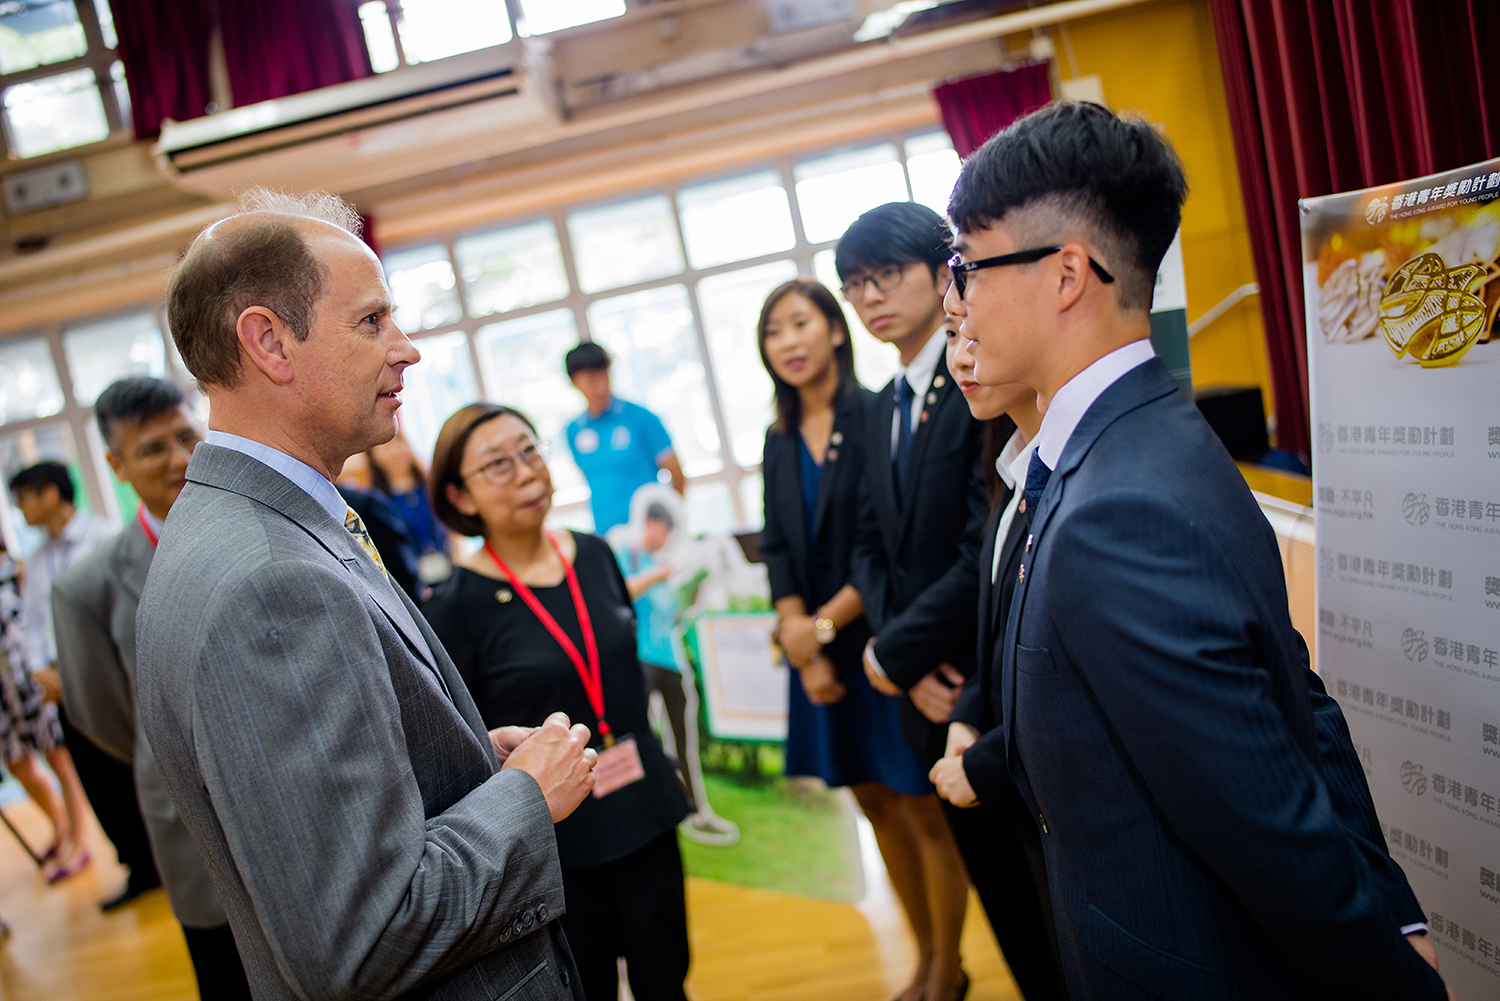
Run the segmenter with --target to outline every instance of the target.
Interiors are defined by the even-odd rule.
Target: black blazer
[[[894,683],[905,690],[946,661],[968,677],[974,671],[978,553],[989,506],[979,462],[982,432],[944,361],[938,365],[931,387],[923,402],[925,417],[915,431],[903,496],[897,497],[891,469],[894,379],[874,399],[865,436],[866,487],[862,497],[851,572],[876,638],[875,654],[882,668]],[[941,753],[941,727],[929,723],[907,700],[903,707],[903,732],[910,744],[931,756],[933,740]]]
[[[1089,409],[1068,442],[1035,510],[1005,633],[1000,700],[1011,774],[1040,825],[1069,994],[1076,1001],[1148,996],[1165,999],[1270,998],[1442,999],[1441,979],[1403,940],[1398,928],[1414,918],[1398,907],[1389,878],[1346,817],[1348,746],[1330,758],[1323,747],[1348,741],[1325,737],[1305,667],[1305,650],[1290,622],[1282,562],[1273,533],[1223,447],[1159,361],[1152,359],[1118,379]]]
[[[759,539],[762,558],[767,566],[773,601],[792,595],[800,595],[810,612],[826,602],[849,581],[865,461],[862,445],[868,411],[875,396],[851,378],[843,383],[834,401],[834,423],[818,489],[815,524],[817,544],[814,552],[809,546],[801,478],[799,431],[784,432],[773,426],[767,431],[762,460],[765,523]],[[871,632],[863,617],[843,628],[824,652],[839,669],[858,669],[859,658]]]

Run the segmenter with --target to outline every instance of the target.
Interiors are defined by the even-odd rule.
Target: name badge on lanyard
[[[573,564],[564,556],[554,533],[546,532],[547,536],[564,567],[567,584],[584,639],[587,659],[526,584],[522,582],[486,541],[483,547],[516,593],[558,643],[573,664],[598,721],[598,728],[603,742],[595,769],[594,797],[600,798],[644,778],[645,774],[635,739],[629,735],[617,740],[606,719],[599,652],[590,614],[584,601]]]

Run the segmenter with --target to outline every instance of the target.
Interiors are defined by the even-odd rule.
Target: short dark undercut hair
[[[185,395],[177,385],[166,380],[145,376],[132,376],[114,382],[101,393],[95,404],[95,416],[102,437],[108,449],[115,450],[114,434],[120,423],[140,423],[177,409],[185,402]]]
[[[1158,268],[1179,227],[1187,185],[1181,162],[1169,142],[1145,120],[1122,117],[1092,102],[1060,102],[1024,116],[986,142],[965,161],[949,203],[948,215],[959,232],[974,232],[1003,222],[1018,229],[1017,239],[1045,246],[1078,234],[1087,236],[1105,257],[1101,262],[1116,278],[1117,301],[1122,312],[1149,312]]]
[[[934,279],[951,256],[951,232],[943,217],[926,206],[911,202],[892,202],[872,208],[858,217],[842,235],[835,249],[835,266],[841,282],[859,270],[887,265],[903,265],[920,262],[926,264]]]

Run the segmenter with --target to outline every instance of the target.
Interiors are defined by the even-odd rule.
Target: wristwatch
[[[830,618],[821,616],[814,619],[815,637],[819,643],[826,646],[833,641],[836,636],[837,631],[833,622]]]

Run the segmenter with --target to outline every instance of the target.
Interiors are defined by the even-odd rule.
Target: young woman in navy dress
[[[917,975],[901,997],[921,998],[934,946],[920,859],[933,843],[949,837],[937,811],[919,808],[934,792],[921,759],[901,737],[899,699],[878,693],[869,685],[861,665],[862,650],[871,635],[859,594],[848,581],[863,475],[862,425],[875,397],[854,379],[852,348],[844,317],[832,293],[816,282],[793,280],[772,291],[762,309],[758,330],[760,354],[774,384],[777,418],[767,432],[763,455],[765,526],[759,539],[778,618],[777,636],[791,666],[786,774],[819,777],[830,786],[849,786],[873,828],[890,877],[920,947]]]

